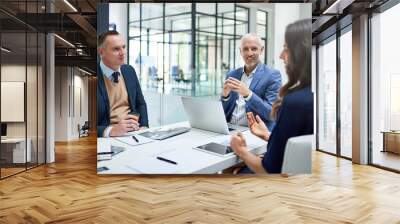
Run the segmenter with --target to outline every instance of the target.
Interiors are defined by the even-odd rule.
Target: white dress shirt
[[[250,100],[253,94],[251,90],[250,91],[249,95],[245,98],[239,94],[239,96],[237,100],[236,101],[236,105],[234,110],[232,114],[231,122],[230,123],[237,125],[244,126],[248,126],[248,123],[246,113],[246,109],[245,104],[246,106],[246,101]],[[248,76],[245,72],[244,67],[243,68],[242,76],[240,81],[242,82],[249,88],[251,83],[253,79],[253,76],[258,66],[258,64]]]
[[[116,71],[109,67],[104,64],[102,60],[100,62],[100,67],[104,76],[106,76],[109,80],[114,81],[113,78],[112,74],[115,72],[120,72],[118,73],[122,75],[120,67]]]

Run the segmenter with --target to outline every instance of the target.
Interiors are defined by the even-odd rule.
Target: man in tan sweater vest
[[[134,69],[130,66],[124,64],[126,53],[124,39],[117,31],[108,31],[99,36],[98,46],[98,50],[101,60],[99,64],[97,97],[98,111],[98,137],[105,137],[121,136],[131,131],[135,131],[148,126],[147,109],[145,101]]]

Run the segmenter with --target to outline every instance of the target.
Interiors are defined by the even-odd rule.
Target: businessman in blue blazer
[[[277,99],[279,90],[281,86],[281,75],[279,71],[261,63],[260,58],[264,49],[262,41],[256,34],[245,34],[240,41],[240,53],[245,64],[244,67],[239,68],[229,72],[226,76],[223,88],[221,99],[227,121],[235,125],[248,126],[246,114],[248,112],[252,112],[261,118],[270,130],[274,128],[274,123],[270,116],[273,102]]]
[[[97,107],[97,128],[99,137],[106,137],[121,136],[131,131],[136,131],[148,126],[147,106],[135,71],[132,66],[124,64],[126,52],[124,38],[116,31],[107,31],[99,36],[98,43],[98,50],[101,60],[98,66]]]

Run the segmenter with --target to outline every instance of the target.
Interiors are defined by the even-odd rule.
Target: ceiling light
[[[2,47],[1,46],[1,51],[3,51],[7,53],[10,53],[12,51],[6,48]]]
[[[354,0],[337,0],[327,8],[322,14],[342,14],[344,9],[350,5],[350,4],[354,2]]]
[[[93,75],[87,71],[82,69],[78,67],[78,71],[79,70],[84,73],[90,76]]]
[[[65,39],[60,36],[56,34],[53,35],[65,43],[73,48],[75,48],[75,45],[74,45]]]
[[[69,0],[64,0],[64,1],[73,11],[78,12],[78,10],[69,2],[67,1]]]

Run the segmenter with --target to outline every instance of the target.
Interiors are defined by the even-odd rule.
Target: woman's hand
[[[230,145],[233,150],[237,156],[241,158],[244,162],[253,172],[258,173],[264,173],[266,172],[263,166],[262,165],[262,159],[248,151],[245,139],[243,135],[239,131],[239,133],[232,135]]]
[[[254,115],[252,112],[248,112],[247,115],[249,130],[250,128],[251,133],[261,138],[266,141],[268,141],[270,134],[270,133],[264,122],[262,120],[257,114],[255,118]]]
[[[231,139],[230,146],[233,150],[237,156],[241,157],[246,153],[248,152],[246,142],[244,136],[243,137],[242,133],[238,132],[238,133],[231,136]]]

